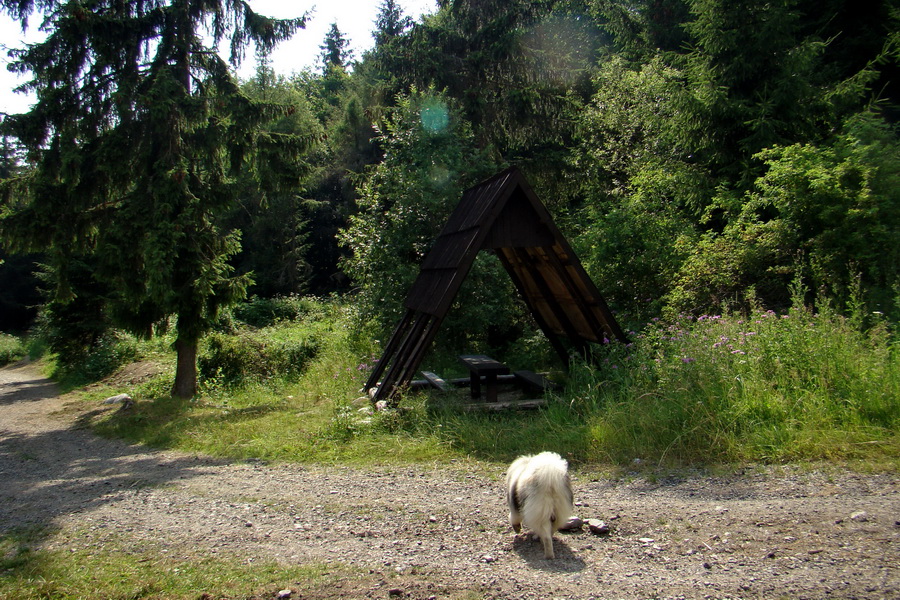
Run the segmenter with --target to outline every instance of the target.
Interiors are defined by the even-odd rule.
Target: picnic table
[[[485,355],[460,355],[459,360],[468,368],[470,375],[471,397],[476,399],[481,397],[481,377],[485,376],[486,394],[486,400],[489,402],[497,402],[498,386],[497,376],[501,374],[509,374],[510,370],[507,366]]]

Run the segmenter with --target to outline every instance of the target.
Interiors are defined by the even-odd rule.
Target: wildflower
[[[696,361],[695,360],[695,359],[691,357],[684,357],[681,359],[683,363],[688,364]]]

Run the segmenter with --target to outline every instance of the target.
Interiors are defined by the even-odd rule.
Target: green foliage
[[[628,314],[631,319],[643,321],[660,313],[662,298],[698,237],[695,225],[696,215],[703,203],[703,194],[710,192],[710,178],[703,169],[684,160],[686,132],[694,126],[673,100],[683,94],[680,72],[655,59],[635,69],[620,59],[611,59],[602,66],[595,80],[596,92],[579,117],[584,133],[572,159],[575,168],[586,174],[582,186],[584,201],[573,213],[573,235],[580,257],[610,303]]]
[[[350,217],[348,227],[340,233],[340,242],[353,252],[344,262],[344,267],[359,287],[359,299],[364,319],[376,319],[380,329],[389,330],[403,313],[403,302],[425,255],[455,206],[465,188],[492,173],[494,167],[484,154],[476,149],[469,125],[461,119],[453,103],[442,94],[429,90],[398,99],[398,105],[380,125],[379,142],[385,153],[384,161],[370,170],[360,187],[359,213]],[[491,318],[503,313],[502,304],[510,295],[498,293],[499,282],[508,281],[497,261],[478,260],[467,280],[467,291],[459,294],[466,299],[457,309],[463,330],[445,326],[443,330],[452,336],[465,335],[465,331],[484,331]]]
[[[23,343],[18,337],[0,332],[0,366],[15,362],[23,358],[27,355],[26,349]]]
[[[289,377],[303,372],[320,351],[321,341],[314,331],[292,336],[288,339],[272,339],[264,331],[260,333],[242,332],[235,335],[212,333],[203,338],[198,358],[198,368],[201,379],[207,386],[221,384],[229,385],[255,379],[263,379],[279,376]]]
[[[696,311],[718,306],[727,301],[741,299],[748,292],[771,303],[787,303],[789,282],[797,275],[806,276],[821,299],[829,299],[846,308],[855,285],[861,286],[863,300],[874,309],[893,315],[894,286],[900,279],[900,200],[897,193],[897,175],[900,170],[900,143],[895,129],[874,115],[861,115],[851,120],[842,134],[826,147],[803,144],[772,148],[757,155],[765,162],[766,170],[743,200],[740,216],[726,226],[721,235],[707,234],[682,267],[668,303],[675,310]]]
[[[284,297],[264,298],[254,297],[234,307],[233,312],[234,317],[244,323],[254,327],[266,327],[282,321],[299,321],[307,315],[317,313],[322,310],[320,301],[310,297],[288,296]]]
[[[269,140],[266,146],[287,137],[303,143],[297,152],[287,157],[275,151],[254,169],[242,170],[239,175],[240,188],[239,201],[231,210],[223,226],[240,231],[240,251],[231,261],[238,273],[252,273],[253,280],[247,292],[265,297],[303,293],[307,291],[310,280],[320,263],[319,254],[327,254],[318,249],[312,253],[311,233],[315,231],[313,222],[321,212],[320,203],[304,198],[314,171],[311,159],[325,134],[313,111],[310,100],[290,81],[273,73],[269,66],[262,64],[252,79],[241,86],[241,91],[254,101],[286,107],[283,111],[268,122],[260,124],[260,130]]]
[[[102,338],[112,330],[112,323],[107,308],[109,289],[92,276],[97,264],[88,257],[73,257],[58,268],[50,265],[40,265],[41,271],[37,274],[43,285],[47,297],[36,324],[36,333],[45,340],[50,351],[54,353],[62,370],[74,368],[85,360],[92,351],[96,349]],[[62,285],[68,289],[64,298],[49,291],[57,289]]]

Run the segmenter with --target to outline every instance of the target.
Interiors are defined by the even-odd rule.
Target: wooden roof
[[[542,330],[566,363],[569,350],[562,340],[581,350],[590,342],[600,343],[605,339],[626,339],[605,302],[558,228],[519,170],[514,166],[467,190],[421,265],[420,273],[410,289],[405,304],[407,311],[385,348],[385,352],[365,386],[376,399],[388,398],[410,382],[480,250],[491,250],[496,253]]]

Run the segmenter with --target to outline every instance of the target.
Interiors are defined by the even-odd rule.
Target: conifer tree
[[[401,35],[413,25],[412,19],[408,16],[403,15],[402,9],[395,0],[383,0],[379,8],[379,12],[375,24],[375,29],[373,36],[377,46],[381,46],[387,43]]]
[[[336,23],[332,23],[323,43],[320,47],[321,51],[320,57],[326,71],[331,67],[336,67],[347,68],[352,58],[352,52],[349,48],[349,41],[340,30]]]
[[[188,398],[196,392],[196,357],[199,338],[209,329],[221,309],[242,298],[249,278],[234,275],[228,259],[239,250],[238,233],[222,226],[221,216],[238,198],[237,172],[251,172],[270,157],[289,167],[305,143],[300,139],[261,130],[258,125],[289,109],[255,102],[243,95],[224,61],[206,39],[230,42],[230,62],[237,65],[250,43],[265,52],[303,26],[304,18],[277,20],[256,14],[244,0],[96,0],[89,2],[50,0],[0,0],[0,8],[23,23],[38,9],[45,15],[46,41],[12,52],[15,69],[33,75],[25,87],[36,93],[37,101],[30,113],[8,116],[3,127],[27,149],[27,162],[34,168],[25,176],[3,181],[0,231],[6,243],[20,251],[43,251],[61,276],[70,257],[91,254],[96,266],[92,276],[112,289],[111,310],[120,326],[147,335],[154,323],[175,315],[177,366],[172,394]],[[55,289],[57,300],[74,300],[63,276]],[[293,176],[287,168],[282,174],[288,180]]]

